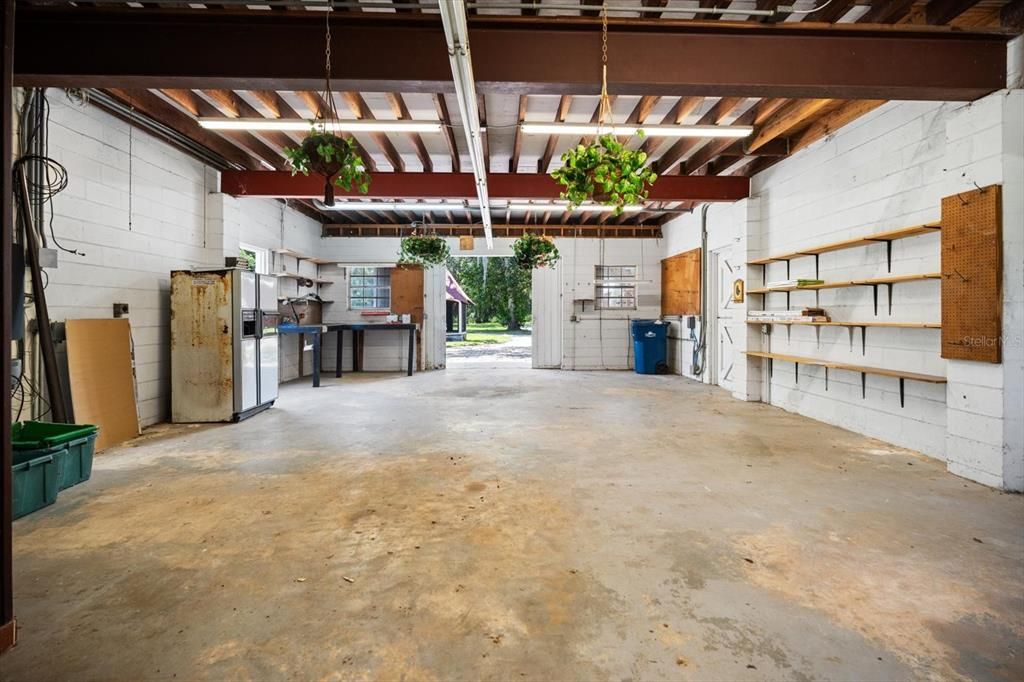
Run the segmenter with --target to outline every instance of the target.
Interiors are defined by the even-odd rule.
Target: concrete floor
[[[414,375],[351,375],[314,390],[306,384],[285,386],[277,408],[239,425],[166,429],[97,458],[94,480],[61,494],[58,505],[15,523],[16,599],[21,643],[0,661],[3,679],[602,680],[1019,680],[1024,678],[1024,499],[958,479],[924,457],[674,377],[519,370],[452,370]]]

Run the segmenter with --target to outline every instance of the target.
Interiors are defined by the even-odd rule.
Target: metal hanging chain
[[[598,124],[599,128],[605,124],[606,118],[611,124],[611,107],[607,87],[608,41],[607,43],[608,23],[608,4],[607,0],[603,0],[602,7],[602,84],[598,115]]]
[[[330,0],[325,11],[325,88],[323,96],[327,109],[317,112],[317,119],[323,119],[324,122],[338,122],[338,117],[335,104],[333,97],[331,82],[331,46],[332,38],[330,24],[330,17],[334,10],[333,4],[333,0]]]

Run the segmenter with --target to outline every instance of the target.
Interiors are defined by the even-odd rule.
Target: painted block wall
[[[1004,333],[1020,325],[1020,295],[1024,282],[1020,274],[1021,193],[1024,182],[1020,172],[1021,90],[999,92],[974,103],[889,103],[789,159],[754,177],[751,185],[755,204],[712,207],[709,213],[711,240],[739,239],[754,223],[757,240],[749,240],[744,260],[940,219],[941,197],[993,183],[1003,183],[1006,268],[1004,274]],[[949,376],[949,387],[906,381],[906,407],[900,408],[896,379],[867,376],[867,398],[861,398],[860,374],[831,370],[826,392],[823,368],[801,367],[798,385],[792,364],[776,362],[771,381],[764,384],[766,398],[771,404],[949,461],[949,470],[988,484],[1014,488],[1016,484],[1003,475],[1017,459],[1004,436],[1017,427],[1004,400],[1021,381],[1018,377],[1006,384],[1008,373],[1019,372],[1020,361],[993,367],[940,359],[938,330],[868,329],[866,353],[861,353],[858,331],[852,349],[845,329],[821,329],[819,343],[812,328],[776,328],[771,335],[751,337],[750,348]],[[879,311],[876,319],[870,287],[793,293],[793,306],[819,303],[837,320],[939,321],[940,313],[939,282],[929,281],[895,285],[891,317],[884,287],[879,291]],[[887,275],[888,271],[884,244],[821,255],[818,275],[826,281]],[[936,272],[940,269],[939,235],[927,235],[893,243],[892,274]],[[665,227],[668,256],[699,244],[699,216],[690,214]],[[814,258],[793,259],[791,277],[814,277]],[[785,263],[768,265],[767,281],[786,279]],[[749,289],[761,285],[760,268],[752,265],[746,278]],[[766,308],[785,307],[785,294],[770,294]],[[746,309],[760,309],[760,296],[747,296]],[[1007,357],[1016,357],[1021,351],[1007,344]]]
[[[283,245],[301,249],[316,243],[320,225],[275,201],[262,200],[209,199],[208,193],[218,185],[217,173],[168,145],[91,106],[69,102],[59,90],[50,90],[49,155],[68,168],[68,188],[55,197],[53,229],[59,243],[85,255],[59,254],[59,267],[47,270],[49,281],[46,291],[51,318],[56,321],[72,318],[111,318],[113,302],[129,303],[135,354],[140,421],[145,427],[169,418],[170,390],[169,328],[169,272],[174,269],[221,266],[225,255],[236,255],[238,239],[270,248]]]
[[[656,318],[660,313],[660,259],[664,249],[659,240],[625,239],[585,239],[555,238],[562,257],[558,267],[560,285],[536,305],[558,305],[560,325],[548,327],[544,333],[560,336],[562,356],[559,366],[563,369],[632,369],[632,345],[629,339],[629,319]],[[598,265],[639,265],[638,310],[593,312],[591,305],[573,321],[573,299],[594,299],[594,267]],[[324,238],[318,250],[320,257],[338,260],[342,266],[393,265],[397,257],[398,238]],[[381,335],[368,335],[364,359],[367,369],[393,370],[404,352],[401,339]],[[483,239],[476,239],[473,251],[460,251],[458,240],[453,238],[448,240],[453,255],[510,256],[513,239],[494,239],[494,249],[488,250]],[[360,320],[359,312],[347,311],[347,303],[339,302],[327,308],[325,321]],[[334,367],[334,348],[327,348],[324,365]],[[345,369],[350,366],[350,342],[346,339]],[[539,339],[538,342],[555,348],[558,344],[553,339]],[[340,289],[347,293],[347,283],[339,280]],[[443,316],[436,324],[443,330]],[[438,293],[443,295],[443,281]]]

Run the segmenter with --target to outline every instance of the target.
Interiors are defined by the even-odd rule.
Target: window
[[[619,309],[636,310],[636,279],[637,269],[636,265],[620,266],[600,266],[595,266],[595,309]]]
[[[351,268],[349,284],[350,309],[389,309],[391,293],[390,288],[390,268],[362,267]]]
[[[247,269],[254,271],[259,274],[270,274],[269,259],[269,253],[267,249],[257,247],[241,243],[239,257],[241,262],[247,265]]]

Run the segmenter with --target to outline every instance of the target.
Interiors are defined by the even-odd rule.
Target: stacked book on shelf
[[[785,310],[748,311],[748,321],[755,322],[775,323],[798,322],[829,322],[830,319],[822,308],[802,308],[804,309]]]
[[[815,286],[824,284],[824,280],[819,279],[798,278],[800,279],[791,279],[767,282],[764,287],[770,289],[774,288],[797,287]]]

